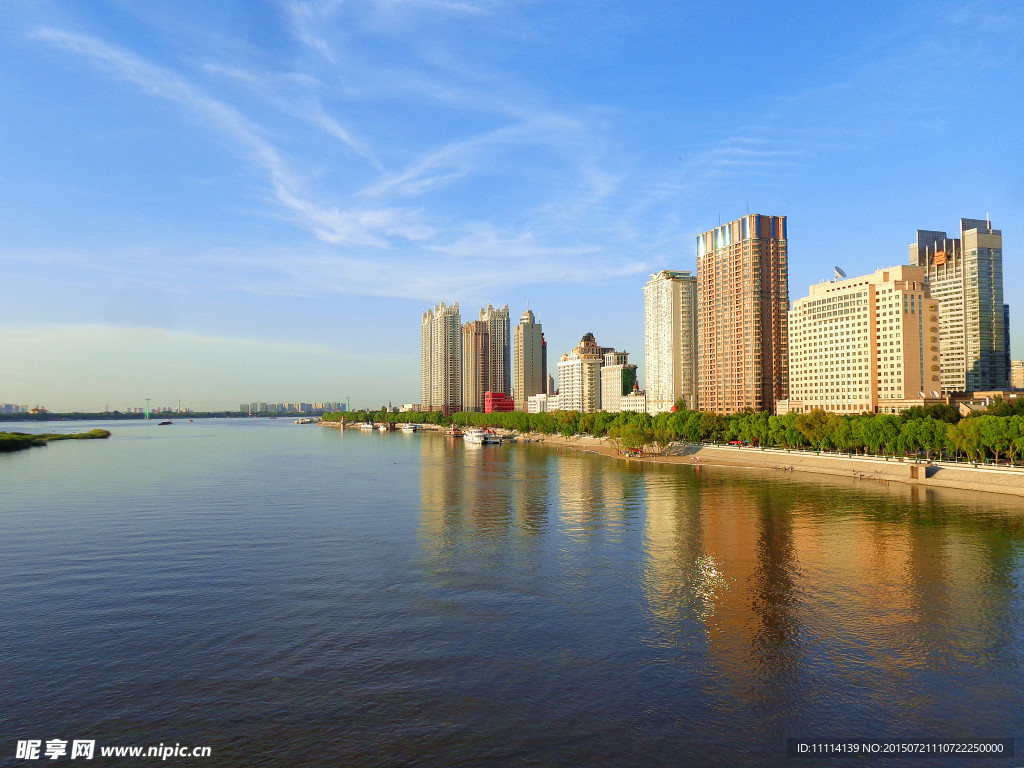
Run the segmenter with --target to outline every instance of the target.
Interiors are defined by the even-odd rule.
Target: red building
[[[504,393],[487,391],[485,394],[484,413],[499,412],[509,412],[514,410],[514,399],[505,395]]]

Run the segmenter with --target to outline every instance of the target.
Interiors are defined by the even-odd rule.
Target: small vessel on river
[[[472,427],[465,430],[464,435],[465,442],[471,444],[501,444],[501,438],[493,432],[479,427]]]

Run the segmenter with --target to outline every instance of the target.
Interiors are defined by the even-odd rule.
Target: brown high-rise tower
[[[729,414],[746,410],[774,412],[776,400],[788,398],[788,282],[786,217],[752,214],[701,234],[697,239],[698,347],[698,399],[701,410]]]

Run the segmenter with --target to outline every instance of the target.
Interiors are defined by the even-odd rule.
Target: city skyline
[[[754,210],[788,217],[791,301],[841,266],[851,275],[906,263],[906,245],[923,225],[955,233],[961,215],[990,217],[1004,234],[1004,293],[1011,304],[1011,359],[1024,357],[1024,315],[1011,298],[1024,288],[1022,152],[1016,137],[1021,109],[1024,9],[1002,2],[869,4],[823,17],[783,4],[736,3],[708,10],[655,2],[640,14],[611,3],[494,4],[490,2],[226,3],[196,8],[105,2],[74,4],[13,1],[0,8],[5,120],[0,231],[0,402],[41,404],[54,411],[97,411],[107,404],[186,401],[196,410],[235,408],[240,393],[258,391],[274,398],[350,397],[353,407],[416,401],[419,348],[411,327],[426,305],[509,306],[513,319],[529,308],[542,320],[552,355],[573,348],[584,331],[632,351],[644,383],[642,284],[660,270],[695,270],[694,237]],[[732,30],[714,64],[679,54],[684,44],[723,24]]]

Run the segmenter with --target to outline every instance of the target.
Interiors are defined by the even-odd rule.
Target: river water
[[[4,425],[2,429],[79,431],[104,425],[115,433],[108,441],[66,441],[0,457],[0,765],[78,764],[70,759],[17,760],[20,740],[95,740],[97,745],[203,745],[213,750],[207,759],[169,758],[165,764],[224,766],[739,766],[950,765],[1024,766],[1024,739],[1013,758],[787,758],[786,739],[1011,739],[1024,737],[1024,509],[1020,499],[704,466],[645,466],[539,445],[467,446],[438,434],[365,433],[261,419],[239,420]],[[91,764],[156,765],[161,761],[99,758]]]

